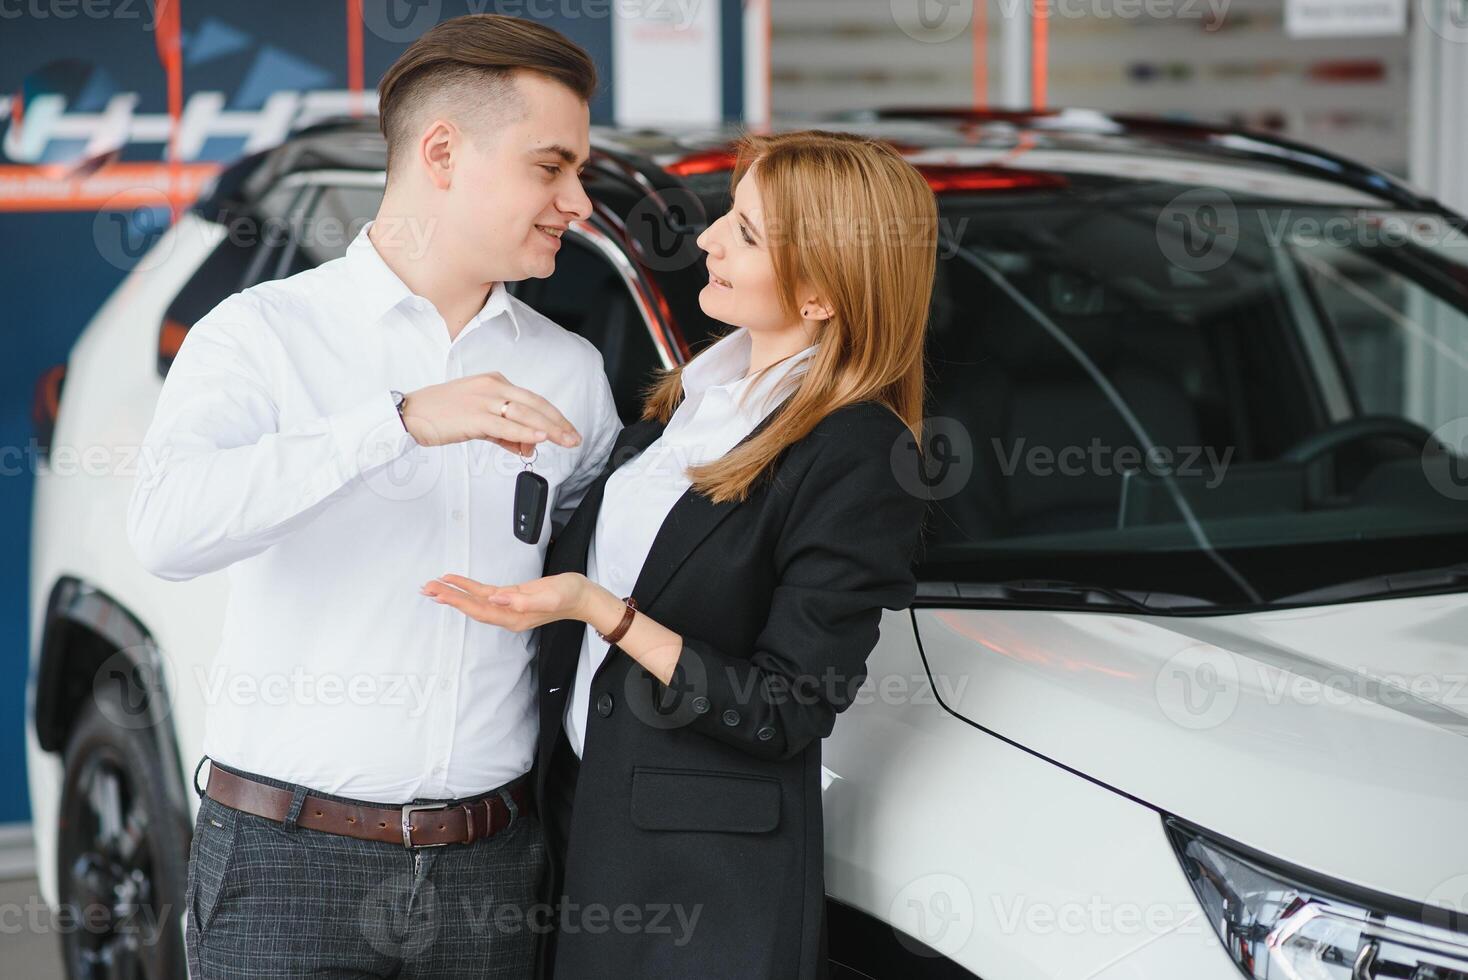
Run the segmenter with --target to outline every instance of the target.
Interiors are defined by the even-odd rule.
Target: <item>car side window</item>
[[[590,340],[600,350],[619,416],[624,424],[631,424],[641,416],[642,393],[661,362],[647,325],[629,291],[613,266],[590,246],[567,233],[552,276],[542,279],[529,279],[511,285],[512,294],[559,325]]]
[[[229,222],[225,236],[175,296],[166,311],[161,330],[158,355],[158,374],[165,375],[187,331],[228,296],[262,282],[286,278],[344,254],[353,236],[376,211],[382,195],[381,185],[325,185],[297,183],[279,187],[266,194],[252,211]]]

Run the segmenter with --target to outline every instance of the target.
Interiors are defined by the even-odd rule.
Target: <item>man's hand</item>
[[[530,455],[537,443],[550,439],[568,448],[580,444],[580,435],[566,418],[548,401],[535,393],[511,384],[498,372],[489,372],[426,387],[407,394],[403,403],[403,418],[408,432],[420,446],[436,446],[462,442],[472,439],[485,439],[523,456]]]

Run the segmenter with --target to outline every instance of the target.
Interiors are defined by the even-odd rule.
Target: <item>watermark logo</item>
[[[909,38],[924,43],[941,43],[958,37],[968,29],[974,14],[974,0],[890,0],[891,14],[894,22]]]
[[[1158,214],[1155,231],[1159,248],[1166,259],[1185,271],[1198,273],[1212,271],[1222,267],[1232,256],[1238,245],[1240,225],[1237,210],[1228,194],[1215,188],[1194,188],[1174,197]]]
[[[118,192],[102,204],[93,220],[93,240],[98,253],[107,263],[121,271],[147,271],[165,262],[172,250],[168,245],[158,247],[168,231],[170,223],[170,202],[163,192],[150,188],[138,187]]]
[[[890,449],[890,459],[893,471],[903,489],[914,496],[926,500],[939,500],[954,496],[968,485],[974,467],[974,447],[968,428],[958,419],[948,417],[933,417],[924,420],[922,427],[922,442],[920,459],[914,467],[913,454],[918,448],[917,441],[910,432],[903,431]]]
[[[442,0],[368,0],[362,7],[363,23],[367,30],[380,39],[395,43],[411,43],[441,19],[442,11]]]
[[[173,689],[174,671],[171,660],[158,649],[147,644],[120,649],[105,659],[93,677],[93,700],[104,717],[119,729],[139,730],[151,727],[166,718],[170,709],[169,690]]]
[[[1460,501],[1468,500],[1468,417],[1460,417],[1451,420],[1438,427],[1423,447],[1422,463],[1425,476],[1432,487],[1447,498]]]
[[[911,951],[920,955],[932,955],[932,951],[951,957],[964,948],[973,933],[975,922],[975,912],[972,892],[961,878],[951,874],[935,873],[915,879],[900,890],[890,904],[888,921],[892,923],[898,940]]]
[[[1198,643],[1184,648],[1163,663],[1156,676],[1154,684],[1156,699],[1164,715],[1178,726],[1191,730],[1202,730],[1214,728],[1226,722],[1236,709],[1240,694],[1239,668],[1235,657],[1227,651],[1210,644]]]

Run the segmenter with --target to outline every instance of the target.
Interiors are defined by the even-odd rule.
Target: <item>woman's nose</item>
[[[696,238],[696,243],[698,247],[707,252],[714,254],[716,246],[715,243],[714,232],[717,222],[711,224]]]

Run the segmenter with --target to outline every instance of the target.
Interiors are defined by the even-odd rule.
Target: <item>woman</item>
[[[825,973],[820,744],[861,683],[883,608],[905,608],[915,593],[911,564],[925,505],[917,494],[923,386],[923,339],[934,269],[937,206],[923,178],[888,146],[855,135],[806,132],[743,139],[733,179],[734,207],[699,236],[710,274],[699,301],[706,314],[737,328],[654,385],[639,422],[623,430],[601,475],[552,546],[543,579],[500,588],[447,574],[423,591],[480,621],[519,631],[548,624],[540,639],[541,736],[537,785],[563,902],[552,956],[555,978],[812,978]]]

